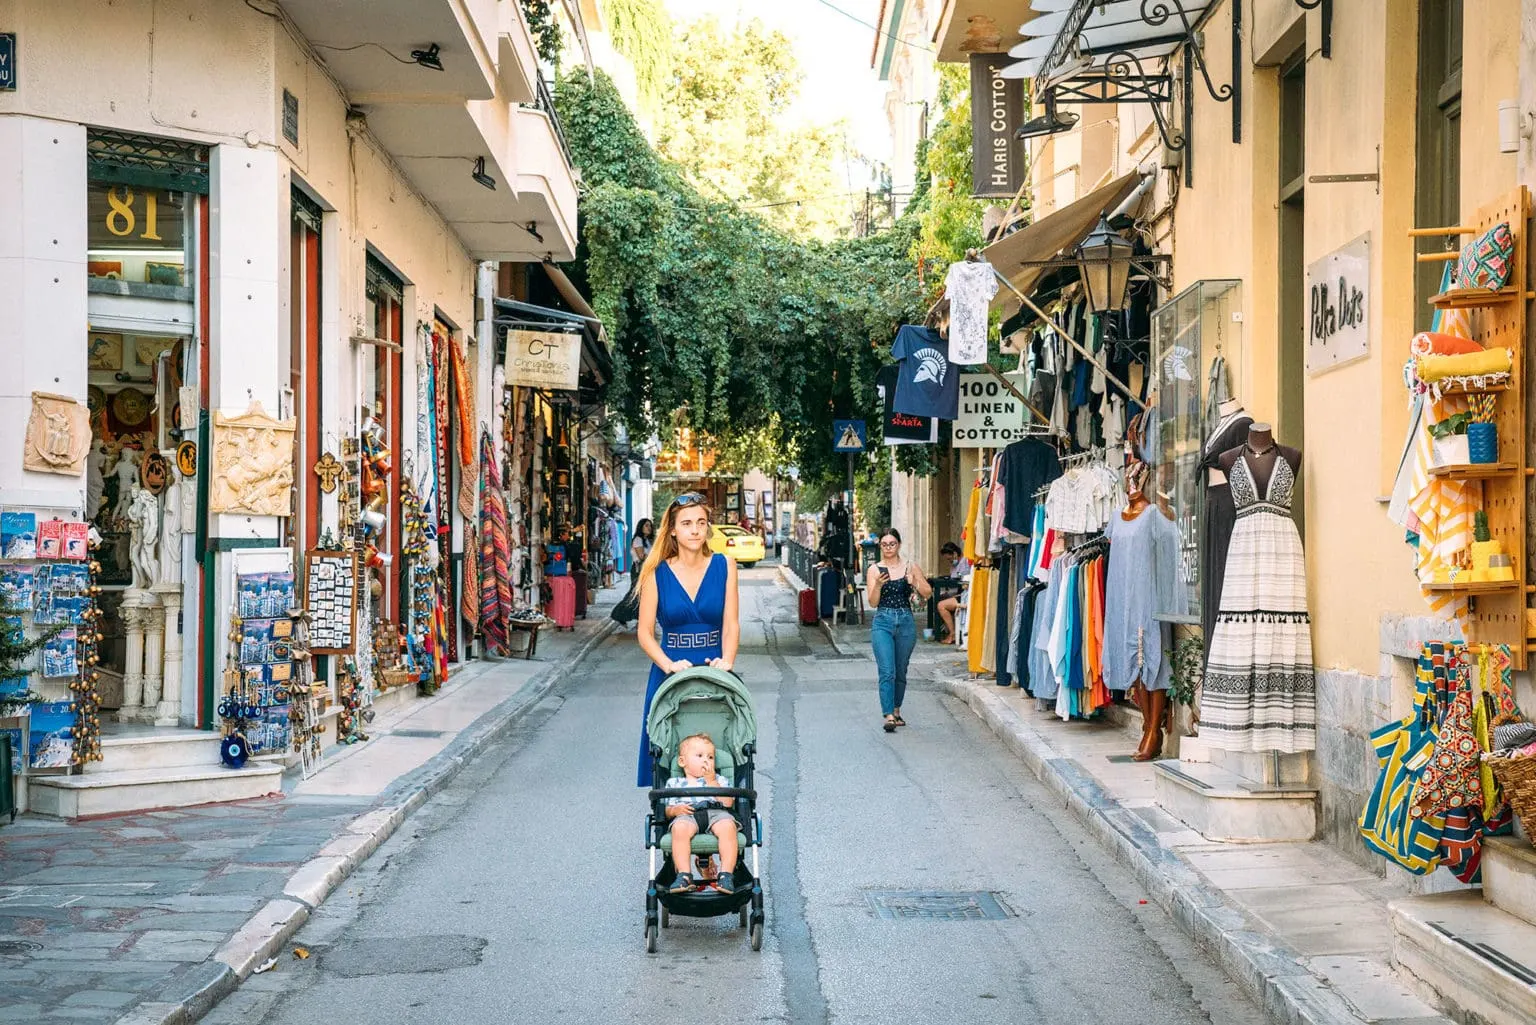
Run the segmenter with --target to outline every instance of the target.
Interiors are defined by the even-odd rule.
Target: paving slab
[[[0,960],[0,1022],[88,1021],[126,1025],[164,1025],[195,1020],[228,994],[308,917],[308,909],[321,901],[431,794],[442,788],[476,753],[507,730],[614,628],[606,612],[623,592],[605,591],[576,630],[541,637],[540,659],[470,662],[433,698],[406,702],[380,715],[370,727],[374,740],[336,750],[308,781],[291,774],[280,796],[218,805],[100,817],[69,822],[26,815],[0,828],[0,937],[22,938],[39,946],[34,952]],[[430,730],[441,734],[430,738],[394,737],[393,730]]]

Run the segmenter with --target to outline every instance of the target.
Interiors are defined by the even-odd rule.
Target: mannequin
[[[1226,398],[1216,406],[1217,420],[1202,448],[1201,468],[1206,472],[1203,518],[1201,524],[1201,619],[1205,643],[1209,644],[1220,603],[1228,550],[1236,517],[1226,474],[1219,464],[1221,454],[1241,444],[1254,420],[1244,411],[1240,400]]]
[[[1106,609],[1105,634],[1105,683],[1113,689],[1128,688],[1143,715],[1143,733],[1133,759],[1148,762],[1161,754],[1168,707],[1167,627],[1155,621],[1158,568],[1158,552],[1167,546],[1160,532],[1177,533],[1166,513],[1153,510],[1154,503],[1147,493],[1149,468],[1142,462],[1129,463],[1124,474],[1128,502],[1109,526],[1111,549],[1107,587],[1125,597],[1112,609]],[[1139,580],[1145,586],[1138,590],[1132,582]]]
[[[1277,444],[1269,424],[1251,424],[1244,444],[1222,453],[1217,463],[1228,476],[1237,519],[1232,535],[1220,605],[1208,645],[1200,711],[1201,737],[1214,749],[1297,753],[1316,747],[1317,710],[1304,551],[1292,513],[1301,464],[1300,451]]]
[[[1279,445],[1274,439],[1271,425],[1264,423],[1254,423],[1249,426],[1246,443],[1223,452],[1217,460],[1223,473],[1229,477],[1238,459],[1246,454],[1249,468],[1252,472],[1255,484],[1261,497],[1266,494],[1278,458],[1284,458],[1289,465],[1293,474],[1299,476],[1301,465],[1301,454],[1299,450]]]

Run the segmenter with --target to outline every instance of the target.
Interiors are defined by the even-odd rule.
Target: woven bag
[[[1511,758],[1492,758],[1487,761],[1500,785],[1503,796],[1512,806],[1528,836],[1536,836],[1536,755]]]

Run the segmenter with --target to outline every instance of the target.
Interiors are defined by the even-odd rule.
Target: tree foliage
[[[984,202],[972,197],[972,133],[967,66],[958,64],[940,64],[939,73],[938,119],[931,138],[919,147],[919,187],[911,206],[920,223],[919,239],[911,254],[927,268],[942,268],[964,257],[966,249],[983,245],[981,227]],[[925,275],[925,282],[935,295],[942,284],[942,274]]]
[[[656,106],[672,82],[675,54],[673,43],[674,26],[661,0],[604,0],[603,9],[607,18],[614,48],[633,65],[641,100],[650,108]]]
[[[871,419],[872,441],[879,440],[874,378],[899,324],[921,317],[925,305],[910,254],[919,237],[912,218],[872,237],[827,242],[796,238],[737,203],[704,194],[683,170],[651,150],[607,76],[576,72],[560,80],[556,96],[565,130],[585,183],[576,277],[583,282],[612,339],[615,375],[606,400],[637,434],[667,433],[675,417],[728,448],[762,431],[798,461],[803,479],[841,476],[842,462],[830,452],[831,420],[847,416]]]
[[[835,127],[786,126],[786,115],[798,96],[803,78],[790,40],[781,32],[768,30],[756,19],[726,31],[713,16],[683,26],[675,41],[671,80],[656,125],[657,147],[662,156],[676,163],[703,189],[757,211],[766,221],[800,237],[832,237],[847,226],[847,184],[838,180],[833,167],[840,145]]]

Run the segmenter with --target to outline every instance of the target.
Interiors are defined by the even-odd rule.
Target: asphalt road
[[[735,919],[673,920],[654,956],[643,952],[644,800],[632,784],[646,665],[631,633],[615,635],[510,735],[422,809],[315,915],[296,939],[309,958],[283,953],[275,970],[254,978],[204,1020],[219,1025],[304,1025],[333,1020],[441,1025],[540,1022],[1020,1023],[1127,1023],[1255,1025],[1265,1019],[1155,905],[1141,903],[1137,886],[964,707],[933,686],[916,682],[903,710],[910,726],[893,736],[880,731],[872,661],[839,657],[815,633],[796,626],[792,598],[766,565],[742,574],[743,651],[738,666],[758,701],[768,931],[762,952],[753,953]],[[985,921],[879,917],[874,902],[887,891],[894,907],[933,906],[910,891],[963,891],[995,896],[1007,917]]]

